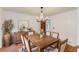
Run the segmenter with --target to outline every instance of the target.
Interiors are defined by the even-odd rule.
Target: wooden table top
[[[41,38],[40,39],[40,35],[36,34],[28,36],[28,38],[33,44],[39,48],[44,48],[58,41],[59,40],[55,38],[50,36],[45,36]]]

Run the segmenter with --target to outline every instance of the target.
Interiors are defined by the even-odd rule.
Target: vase
[[[7,32],[3,34],[3,47],[7,47],[10,46],[11,42],[11,33]]]

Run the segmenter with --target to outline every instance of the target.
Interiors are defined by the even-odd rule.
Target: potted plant
[[[5,20],[2,25],[3,35],[3,46],[9,46],[11,43],[11,31],[13,27],[13,25],[12,20]]]

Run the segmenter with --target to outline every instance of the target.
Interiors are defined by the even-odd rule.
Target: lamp
[[[44,17],[43,11],[43,7],[40,7],[41,10],[40,17],[36,17],[36,19],[39,23],[39,21],[44,21],[48,20],[48,17]]]

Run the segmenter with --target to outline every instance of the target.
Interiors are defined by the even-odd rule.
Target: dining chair
[[[47,36],[51,36],[58,39],[59,37],[59,33],[58,32],[54,32],[46,31],[45,34]],[[55,44],[50,46],[48,49],[53,48],[57,48],[57,43]]]
[[[25,52],[31,52],[30,44],[30,40],[26,39],[22,34],[21,36],[22,46],[22,50]]]
[[[39,51],[37,47],[32,44],[32,42],[30,42],[30,40],[26,37],[21,35],[22,44],[23,46],[22,45],[22,50],[25,52],[35,52]]]
[[[49,31],[45,32],[46,34],[46,36],[50,36],[54,37],[58,39],[59,35],[59,33],[55,32],[50,32]],[[53,49],[57,48],[57,43],[55,44],[50,46],[45,49],[44,50],[44,51],[48,51],[52,50],[53,52]]]
[[[29,40],[29,47],[30,51],[28,52],[35,52],[39,51],[38,47],[35,46],[27,37],[27,35],[25,35],[24,40]],[[24,43],[27,44],[27,42]],[[31,35],[33,35],[32,33]]]
[[[48,47],[43,51],[48,52],[64,52],[68,41],[68,39],[67,39],[63,41],[59,41],[59,47],[57,48]]]
[[[58,39],[59,37],[59,33],[57,32],[51,32],[51,36]]]
[[[47,34],[51,34],[49,35],[55,38],[59,39],[59,33],[57,32],[47,32]],[[56,44],[49,46],[52,48],[57,48],[57,43],[54,43]]]
[[[47,36],[51,36],[51,32],[47,31],[46,34]]]
[[[24,39],[25,45],[29,53],[30,52],[31,52],[30,40],[29,40],[24,37]]]
[[[59,44],[59,48],[54,49],[54,53],[56,51],[60,52],[64,52],[66,48],[68,40],[68,39],[63,40],[65,41],[61,41],[60,39]]]

